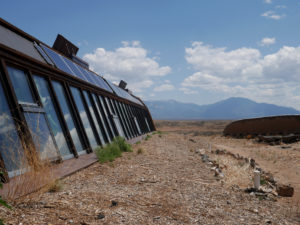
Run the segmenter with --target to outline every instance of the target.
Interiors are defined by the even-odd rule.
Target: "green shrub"
[[[113,143],[116,143],[119,147],[122,152],[132,152],[132,150],[131,145],[126,142],[125,138],[118,136],[119,137],[115,137],[113,141]]]
[[[122,156],[122,152],[132,152],[132,150],[131,145],[127,143],[123,137],[119,137],[114,138],[112,142],[108,144],[104,147],[100,147],[96,148],[95,152],[100,163],[109,162],[107,161],[111,162],[115,160],[114,159]]]

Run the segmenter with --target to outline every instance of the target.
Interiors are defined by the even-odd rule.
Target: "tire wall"
[[[246,119],[232,122],[232,123],[226,126],[223,132],[224,136],[230,136],[241,137],[249,135],[253,136],[262,135],[285,135],[293,133],[294,134],[300,134],[300,116],[275,116],[273,117],[267,117],[250,119]]]

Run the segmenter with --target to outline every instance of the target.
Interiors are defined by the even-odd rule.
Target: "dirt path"
[[[134,146],[134,152],[125,154],[113,163],[101,164],[97,163],[63,180],[63,190],[55,193],[46,192],[39,195],[36,194],[16,203],[14,209],[9,211],[1,208],[0,216],[5,219],[6,224],[121,224],[271,224],[297,224],[296,218],[292,217],[290,211],[277,202],[262,200],[245,193],[235,186],[228,188],[222,186],[222,182],[216,180],[213,173],[207,165],[203,163],[194,150],[206,146],[206,142],[199,139],[190,142],[190,135],[172,134],[153,135],[150,139]],[[138,149],[142,150],[141,154],[136,153]]]

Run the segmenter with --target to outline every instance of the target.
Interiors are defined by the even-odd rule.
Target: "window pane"
[[[105,115],[110,128],[113,136],[114,137],[116,136],[112,123],[111,119],[111,115],[107,112],[104,101],[102,96],[99,96],[100,103]]]
[[[92,94],[93,99],[95,104],[98,111],[99,116],[103,127],[105,131],[107,139],[108,139],[108,143],[109,142],[111,141],[106,125],[104,121],[103,114],[102,116],[102,111],[100,109],[98,104],[96,95],[94,94]]]
[[[10,177],[20,174],[16,171],[22,168],[26,168],[27,163],[23,149],[17,133],[16,128],[5,97],[1,83],[0,86],[0,149],[2,157],[3,158],[5,167],[8,172]]]
[[[41,159],[45,159],[49,158],[50,159],[57,158],[58,154],[48,127],[47,122],[46,124],[45,114],[41,113],[26,113],[28,112],[24,113],[25,118],[32,137],[36,148],[39,152],[40,156]]]
[[[36,85],[45,111],[51,128],[53,133],[59,150],[62,156],[66,156],[72,154],[66,140],[66,138],[64,134],[57,114],[55,110],[53,101],[51,97],[50,96],[49,87],[46,80],[44,78],[37,76],[33,76]]]
[[[64,93],[63,87],[60,83],[56,82],[52,82],[54,89],[56,94],[62,111],[71,136],[76,149],[79,154],[83,152],[85,150],[84,149],[79,137],[78,132],[75,126],[73,117],[72,117],[68,103]]]
[[[91,146],[93,148],[97,147],[98,145],[95,138],[91,125],[84,107],[80,93],[78,89],[73,87],[71,87],[71,91],[73,95],[78,111],[85,130]]]
[[[28,84],[27,75],[25,72],[11,67],[7,67],[8,72],[11,79],[11,80],[14,90],[19,102],[23,102],[34,103],[34,100],[30,89]]]
[[[124,137],[125,138],[126,138],[122,128],[121,125],[121,124],[118,117],[116,116],[113,117],[113,118],[117,129],[120,136]]]
[[[91,102],[87,92],[85,91],[83,91],[83,93],[89,109],[89,111],[91,115],[96,128],[102,144],[104,145],[105,143],[101,129],[97,119]]]

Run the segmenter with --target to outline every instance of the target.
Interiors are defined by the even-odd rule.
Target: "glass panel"
[[[107,139],[108,139],[108,143],[109,142],[111,141],[110,136],[106,127],[106,125],[104,121],[104,119],[102,113],[102,112],[99,107],[96,95],[94,94],[92,94],[93,99],[95,104],[98,111],[99,116],[103,127],[105,131]]]
[[[50,159],[57,158],[58,154],[55,147],[52,136],[49,130],[47,123],[46,124],[45,114],[41,113],[27,113],[27,111],[24,115],[29,129],[34,142],[35,146],[39,152],[41,160],[42,159]]]
[[[59,150],[62,156],[70,156],[66,158],[68,158],[72,155],[71,151],[67,143],[66,138],[64,134],[57,114],[55,110],[53,101],[51,97],[50,98],[50,93],[49,86],[45,78],[44,78],[34,75],[33,77],[39,93],[45,111],[51,128],[53,133]]]
[[[120,122],[126,137],[126,138],[130,138],[130,136],[126,122],[125,118],[124,118],[122,113],[119,109],[116,101],[112,99],[111,98],[111,103],[115,111],[119,118],[119,120]]]
[[[140,134],[141,134],[141,130],[136,117],[134,117],[134,120],[139,133]]]
[[[102,96],[99,96],[100,103],[104,112],[108,122],[114,138],[116,136],[115,131],[112,124],[111,118],[111,114],[108,113],[106,109],[104,101]]]
[[[27,162],[19,137],[17,133],[16,128],[5,97],[1,83],[0,86],[0,150],[4,163],[6,169],[10,177],[21,174],[20,170],[27,167]]]
[[[117,116],[113,116],[114,122],[118,131],[119,135],[125,138],[126,138],[122,128],[121,125],[121,124],[118,117]]]
[[[87,92],[85,91],[83,91],[83,93],[89,109],[89,111],[91,115],[96,128],[99,136],[100,138],[101,143],[104,145],[105,143],[102,132],[97,119],[91,102]]]
[[[78,111],[80,115],[81,120],[85,130],[88,138],[90,142],[91,147],[94,148],[98,146],[89,120],[83,104],[79,89],[72,87],[70,88],[74,98]]]
[[[71,136],[76,149],[78,153],[79,154],[84,152],[84,148],[81,142],[79,137],[78,132],[75,126],[73,117],[72,116],[67,100],[65,96],[63,87],[60,83],[53,81],[52,83],[60,105],[62,111],[64,115],[64,118],[65,120]]]
[[[27,74],[23,71],[11,67],[7,67],[8,72],[11,79],[11,80],[14,90],[19,102],[23,102],[34,103],[34,101],[30,88],[29,89]]]

